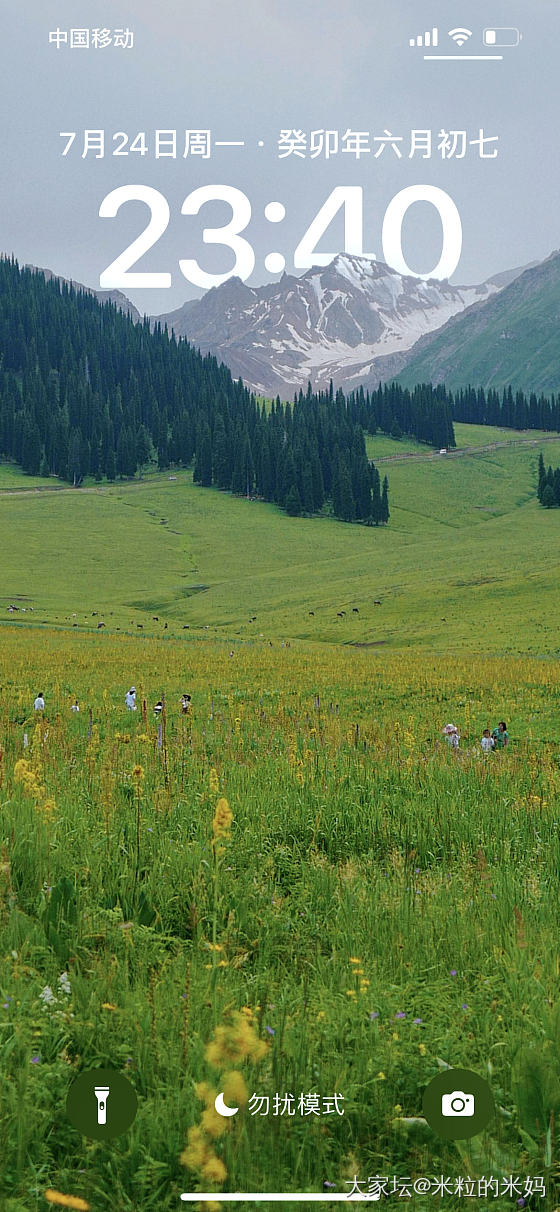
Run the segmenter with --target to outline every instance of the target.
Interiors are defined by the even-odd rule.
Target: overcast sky
[[[283,253],[287,272],[293,272],[293,251],[335,185],[362,185],[364,192],[364,251],[382,258],[381,231],[385,209],[398,191],[416,183],[440,186],[454,199],[463,224],[463,252],[454,282],[475,283],[497,272],[543,258],[560,245],[558,122],[560,91],[560,0],[441,0],[420,5],[414,0],[185,0],[48,0],[23,0],[4,21],[2,39],[4,111],[1,194],[2,250],[97,288],[100,273],[146,226],[148,211],[141,202],[128,202],[113,219],[98,217],[104,195],[124,184],[152,185],[166,197],[171,211],[168,229],[134,269],[171,273],[171,289],[126,291],[142,311],[161,314],[202,293],[180,274],[179,258],[195,258],[207,272],[229,272],[234,259],[230,250],[202,244],[202,227],[226,224],[232,214],[226,203],[207,203],[199,217],[181,216],[182,199],[199,185],[231,185],[248,195],[253,213],[245,233],[257,256],[249,285],[274,280],[263,263],[270,251]],[[401,161],[390,148],[381,155],[278,158],[280,130],[357,130],[403,137]],[[460,130],[499,136],[499,157],[482,160],[475,146],[461,159],[409,157],[411,129]],[[403,253],[414,272],[428,272],[439,260],[442,225],[425,202],[410,209],[403,228]],[[408,45],[411,37],[438,26],[438,53],[491,54],[483,44],[483,30],[492,25],[521,30],[520,45],[503,50],[503,61],[425,61],[426,50]],[[73,48],[49,44],[50,30],[127,28],[134,32],[134,48]],[[112,156],[115,132],[146,132],[147,155]],[[183,156],[185,128],[212,130],[211,158]],[[154,157],[154,129],[178,130],[178,159]],[[105,158],[82,157],[84,128],[105,130]],[[320,251],[337,253],[345,245],[341,212],[319,244]],[[277,224],[265,219],[264,206],[271,200],[283,202],[287,216]],[[459,49],[447,32],[465,26],[473,35]],[[65,158],[59,131],[77,131],[76,140]],[[216,148],[214,140],[244,140],[244,148]]]

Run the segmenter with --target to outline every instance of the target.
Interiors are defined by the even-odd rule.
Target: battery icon
[[[522,37],[520,31],[514,27],[493,27],[484,29],[483,34],[483,42],[485,46],[494,47],[513,47],[518,45]]]

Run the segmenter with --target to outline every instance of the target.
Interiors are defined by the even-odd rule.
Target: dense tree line
[[[147,319],[137,324],[113,305],[55,279],[47,281],[39,270],[21,269],[13,258],[0,258],[0,456],[12,458],[29,474],[56,475],[76,485],[87,475],[99,480],[128,477],[155,461],[160,469],[193,463],[196,482],[273,501],[292,514],[318,512],[325,504],[342,520],[384,523],[389,519],[388,485],[367,457],[364,435],[382,431],[397,438],[407,433],[438,447],[455,445],[452,417],[453,399],[442,387],[420,385],[411,392],[393,383],[370,392],[361,388],[346,398],[342,391],[298,392],[292,404],[263,405],[212,356],[205,356],[157,324],[152,330]]]
[[[29,474],[56,475],[77,486],[87,474],[98,480],[131,476],[156,459],[159,468],[194,463],[196,481],[248,496],[254,493],[275,502],[293,514],[318,511],[326,502],[340,519],[384,523],[389,517],[388,488],[366,456],[364,434],[358,419],[361,401],[350,407],[341,393],[312,396],[310,391],[290,405],[277,400],[271,408],[260,403],[227,368],[156,325],[152,332],[148,320],[136,324],[118,308],[57,279],[46,281],[42,272],[19,268],[15,259],[0,259],[0,456],[12,458]]]
[[[379,385],[377,390],[364,392],[363,386],[348,397],[348,406],[351,415],[369,434],[375,434],[378,430],[397,439],[406,434],[437,448],[452,448],[456,445],[453,424],[453,398],[443,386],[418,385],[411,391],[395,383]]]
[[[300,392],[292,405],[274,401],[270,407],[260,406],[253,399],[242,416],[219,400],[211,419],[203,421],[198,430],[194,471],[194,481],[207,486],[213,484],[238,494],[255,495],[280,505],[292,516],[319,512],[328,501],[336,517],[346,521],[361,521],[371,524],[387,523],[389,516],[387,478],[381,485],[378,471],[367,456],[364,433],[356,411],[339,391],[335,396],[332,387],[325,393]]]
[[[497,426],[516,429],[539,429],[547,431],[560,431],[560,394],[548,397],[532,393],[527,397],[523,391],[513,392],[512,386],[503,389],[501,393],[493,389],[486,391],[482,388],[467,387],[449,395],[452,405],[454,421]]]
[[[539,458],[538,471],[538,485],[537,494],[539,502],[544,508],[560,507],[560,468],[553,469],[550,465],[546,469],[545,466],[543,456],[541,451]]]

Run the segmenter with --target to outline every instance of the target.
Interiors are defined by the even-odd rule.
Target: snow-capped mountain
[[[350,389],[370,374],[379,373],[380,378],[390,377],[400,369],[402,356],[420,337],[437,329],[473,303],[486,301],[506,284],[507,274],[478,286],[457,287],[444,282],[401,275],[380,261],[339,253],[327,267],[312,268],[299,277],[284,274],[279,282],[255,288],[243,284],[239,278],[232,278],[174,312],[157,318],[204,352],[212,352],[257,392],[288,398],[310,380],[314,387],[327,387],[330,379]]]

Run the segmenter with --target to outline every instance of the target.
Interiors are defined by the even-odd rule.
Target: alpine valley
[[[241,376],[247,386],[258,393],[287,398],[310,381],[314,389],[328,388],[329,381],[348,390],[367,380],[377,383],[394,377],[406,364],[406,356],[419,339],[440,329],[451,319],[472,306],[486,303],[523,272],[521,268],[500,274],[477,286],[452,286],[448,282],[404,276],[377,260],[339,253],[328,266],[311,268],[300,277],[284,274],[280,281],[253,288],[232,277],[197,300],[188,301],[180,308],[157,319],[206,353],[211,353],[226,363],[235,378]]]

